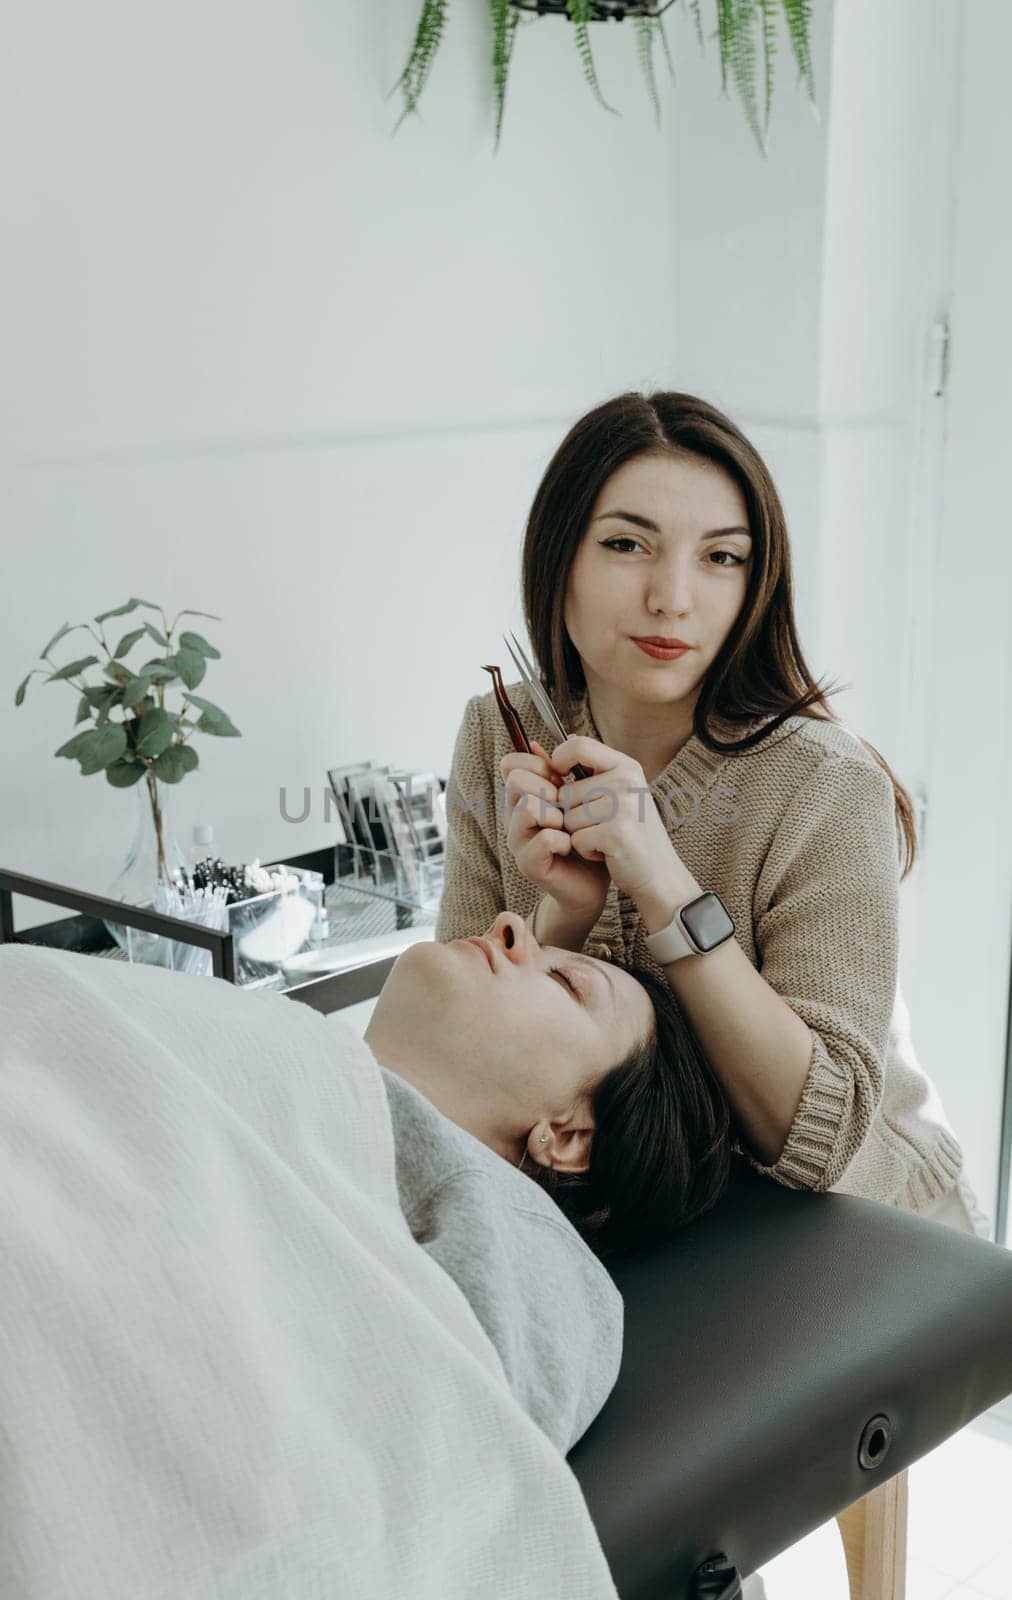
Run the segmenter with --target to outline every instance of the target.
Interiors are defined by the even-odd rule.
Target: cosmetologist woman
[[[790,552],[784,513],[771,475],[755,448],[725,415],[693,395],[662,393],[618,395],[581,418],[560,444],[537,491],[526,527],[522,575],[525,621],[540,677],[570,735],[560,744],[519,682],[507,687],[536,753],[514,752],[491,689],[467,701],[447,788],[448,845],[436,940],[482,935],[502,911],[521,914],[538,942],[663,975],[731,1103],[741,1149],[758,1169],[788,1186],[855,1193],[987,1235],[988,1227],[962,1174],[962,1153],[932,1084],[917,1062],[898,980],[898,891],[916,856],[911,800],[882,757],[833,713],[802,656],[793,613]],[[592,776],[563,783],[577,763]]]

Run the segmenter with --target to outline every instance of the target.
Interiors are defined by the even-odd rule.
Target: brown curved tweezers
[[[509,700],[502,683],[500,667],[494,665],[483,665],[483,669],[492,675],[495,696],[499,709],[515,750],[527,753],[533,753],[521,719]],[[569,776],[578,780],[594,775],[577,762],[571,769]]]
[[[494,692],[499,709],[515,750],[524,753],[533,753],[522,723],[518,714],[507,697],[502,681],[500,668],[495,665],[484,665],[483,669],[492,675]]]

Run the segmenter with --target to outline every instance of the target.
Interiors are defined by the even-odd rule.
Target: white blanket
[[[531,1594],[618,1600],[579,1486],[567,1462],[510,1395],[498,1355],[456,1283],[414,1242],[398,1206],[389,1108],[375,1058],[355,1033],[280,995],[243,992],[221,981],[27,947],[1,946],[0,958],[0,1594],[7,1600],[427,1600],[530,1600]]]

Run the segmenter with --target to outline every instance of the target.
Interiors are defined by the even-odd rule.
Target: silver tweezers
[[[503,636],[518,671],[536,707],[549,727],[557,734],[560,742],[565,741],[569,736],[548,695],[537,680],[534,669],[515,635]],[[520,718],[507,697],[498,666],[484,665],[483,669],[492,675],[495,697],[515,750],[531,753],[529,741]],[[577,780],[593,776],[577,762],[568,775]]]

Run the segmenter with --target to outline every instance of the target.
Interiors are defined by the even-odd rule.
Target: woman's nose
[[[648,597],[648,606],[651,613],[675,616],[682,614],[691,607],[691,587],[689,574],[670,564],[653,576]]]
[[[515,912],[503,911],[496,916],[487,937],[503,949],[512,960],[523,959],[529,952],[532,942],[532,937],[522,918]]]

